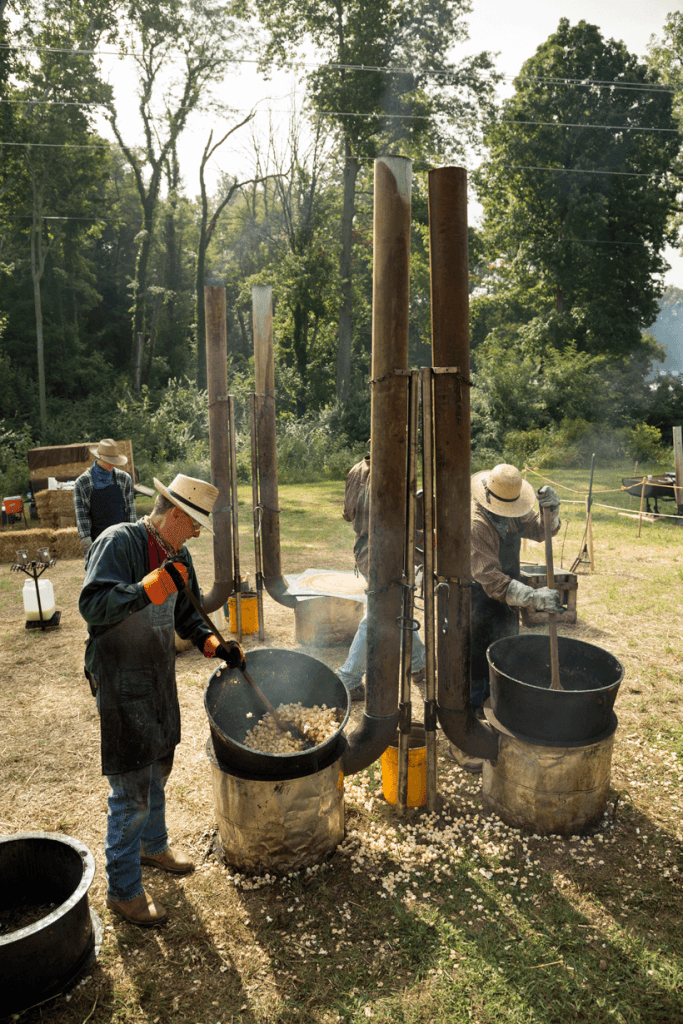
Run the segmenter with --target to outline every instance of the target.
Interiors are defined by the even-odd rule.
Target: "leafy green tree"
[[[661,40],[653,36],[648,51],[647,64],[662,84],[673,91],[673,114],[679,131],[683,130],[683,12],[675,11],[668,15]],[[677,199],[672,208],[672,224],[678,235],[679,243],[683,240],[681,233],[683,226],[683,155],[679,152],[671,168],[671,174],[677,184]]]
[[[27,244],[33,298],[41,433],[45,435],[47,418],[43,299],[43,281],[48,268],[55,274],[58,267],[66,280],[77,316],[76,293],[88,293],[90,302],[95,297],[88,271],[77,256],[78,247],[91,229],[88,221],[96,209],[99,183],[106,144],[93,133],[90,104],[101,103],[110,92],[101,81],[91,50],[110,26],[109,16],[90,4],[59,4],[46,0],[41,4],[26,5],[16,31],[27,56],[14,62],[6,96],[14,102],[11,123],[12,148],[4,152],[2,202],[13,221],[15,240]],[[61,248],[63,258],[48,264],[48,256]],[[18,218],[27,216],[28,230]],[[56,294],[60,300],[65,290],[57,288]],[[64,323],[63,310],[57,312]]]
[[[471,10],[466,0],[416,0],[412,3],[385,3],[380,0],[304,0],[294,4],[286,0],[254,0],[254,6],[269,35],[261,50],[262,68],[290,62],[292,47],[313,39],[325,63],[307,74],[309,94],[317,114],[333,124],[343,146],[343,197],[340,228],[337,398],[346,403],[350,393],[353,322],[353,228],[356,211],[356,186],[360,165],[383,152],[401,151],[407,156],[420,157],[427,153],[450,157],[475,138],[479,106],[489,98],[492,63],[487,53],[454,64],[450,56],[453,45],[467,39],[465,15]]]
[[[524,65],[515,85],[515,95],[504,103],[500,117],[487,133],[490,156],[474,179],[484,208],[489,264],[473,303],[474,337],[479,346],[493,346],[498,353],[507,347],[533,362],[539,375],[553,350],[604,357],[616,364],[630,362],[646,373],[658,350],[642,333],[655,319],[662,287],[660,276],[666,267],[661,252],[668,240],[667,220],[676,194],[670,171],[680,146],[672,111],[671,95],[657,88],[656,76],[619,42],[603,39],[597,27],[562,19],[557,30]],[[476,365],[483,365],[483,355],[475,348]]]
[[[309,144],[302,143],[302,127],[294,115],[287,126],[285,138],[271,125],[267,144],[254,139],[250,187],[244,186],[231,205],[223,228],[216,233],[210,269],[224,279],[245,335],[251,315],[251,287],[256,283],[274,284],[274,330],[277,349],[276,384],[285,406],[297,415],[320,407],[334,398],[329,370],[335,355],[336,308],[335,267],[338,251],[334,228],[338,206],[338,178],[328,160],[322,126],[315,127]],[[245,355],[252,352],[250,329],[243,348]]]
[[[119,22],[119,43],[122,53],[133,54],[138,76],[138,110],[143,129],[144,143],[141,151],[124,138],[126,129],[114,104],[110,105],[110,122],[116,138],[133,172],[142,212],[142,229],[138,236],[139,248],[135,270],[133,302],[133,348],[139,334],[144,334],[147,326],[148,270],[164,173],[174,159],[178,140],[193,112],[217,105],[209,86],[223,79],[246,35],[246,30],[236,16],[237,4],[214,3],[210,0],[165,0],[157,5],[141,0],[131,0],[125,17]]]

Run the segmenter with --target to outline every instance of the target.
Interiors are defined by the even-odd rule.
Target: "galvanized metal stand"
[[[232,519],[233,543],[233,574],[235,593],[235,606],[236,630],[238,642],[242,642],[241,574],[239,556],[239,525],[236,458],[234,403],[234,396],[228,396],[228,414],[230,441],[230,480]]]
[[[424,517],[424,563],[423,572],[425,667],[425,692],[424,715],[426,746],[427,808],[430,813],[436,810],[437,788],[437,742],[436,738],[437,712],[435,662],[434,565],[434,500],[432,367],[421,369],[422,401],[422,460]]]
[[[261,530],[263,510],[259,497],[258,451],[256,395],[250,394],[250,401],[251,465],[254,545],[255,570],[259,640],[264,640],[263,605],[263,579],[261,541]]]
[[[53,567],[56,563],[56,558],[50,558],[48,548],[39,549],[38,554],[41,561],[29,561],[27,550],[17,550],[16,555],[17,561],[10,566],[10,572],[22,572],[34,580],[39,614],[39,622],[41,631],[56,628],[59,624],[61,613],[57,611],[48,621],[43,617],[38,580],[47,569]],[[34,626],[27,621],[26,629],[38,628],[38,623]]]
[[[410,739],[412,724],[411,684],[413,632],[419,625],[413,616],[415,581],[415,540],[418,443],[419,370],[410,371],[408,398],[408,452],[406,517],[404,573],[403,610],[401,625],[402,631],[400,690],[399,701],[399,730],[397,808],[399,815],[404,815],[407,805],[408,777]]]

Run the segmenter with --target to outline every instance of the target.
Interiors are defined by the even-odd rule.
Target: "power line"
[[[495,124],[518,125],[547,126],[555,127],[600,129],[618,131],[661,132],[679,134],[683,134],[680,129],[676,129],[652,127],[604,125],[600,124],[592,124],[539,121],[508,119],[501,119]]]
[[[538,166],[520,165],[504,165],[499,165],[506,169],[514,169],[535,170],[558,173],[569,173],[604,176],[602,175],[618,176],[643,177],[649,178],[653,174],[644,172],[632,172],[597,170],[589,170],[570,168],[562,168]]]
[[[599,80],[576,78],[568,78],[541,76],[529,76],[521,75],[502,76],[505,81],[515,81],[544,82],[552,84],[558,84],[589,87],[594,86],[609,88],[651,92],[675,93],[676,90],[665,85],[659,85],[655,83],[619,82],[611,80]]]
[[[296,71],[302,68],[341,70],[432,76],[444,76],[456,79],[457,75],[452,69],[436,69],[393,66],[382,66],[328,62],[295,61],[281,65],[282,69]],[[654,83],[631,82],[540,76],[514,75],[509,76],[500,76],[506,81],[535,81],[585,87],[594,86],[619,89],[633,89],[639,91],[674,93],[675,89]],[[39,47],[28,44],[0,44],[0,50],[29,50],[33,52],[42,52],[64,54],[75,56],[121,56],[144,57],[146,54],[126,50],[114,51],[48,47]],[[232,63],[259,64],[259,58],[233,58]]]

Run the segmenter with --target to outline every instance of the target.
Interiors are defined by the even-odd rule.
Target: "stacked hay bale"
[[[74,489],[60,489],[52,490],[46,489],[35,492],[35,499],[39,517],[43,526],[48,526],[54,529],[60,528],[62,518],[67,518],[75,525],[74,500]]]
[[[17,550],[27,550],[29,559],[36,560],[38,556],[38,549],[47,547],[51,557],[59,559],[83,558],[82,549],[77,529],[74,527],[65,529],[33,529],[0,533],[0,564],[11,564],[15,562]]]
[[[29,559],[33,560],[37,558],[38,549],[48,547],[52,554],[51,541],[54,531],[47,529],[31,529],[27,530],[15,530],[0,533],[0,563],[5,564],[15,563],[17,550],[27,550]]]

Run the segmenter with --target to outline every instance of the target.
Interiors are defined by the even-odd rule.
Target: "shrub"
[[[659,463],[665,456],[665,451],[662,440],[662,434],[660,429],[645,423],[640,423],[629,429],[624,430],[626,453],[634,460],[645,463]]]
[[[0,420],[0,498],[25,493],[30,485],[30,473],[28,467],[27,452],[36,445],[26,424],[21,428],[9,428],[4,420]]]

